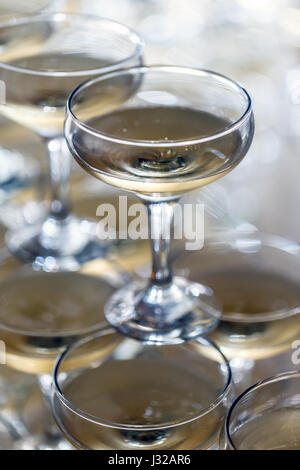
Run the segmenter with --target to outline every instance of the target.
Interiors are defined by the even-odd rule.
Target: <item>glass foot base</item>
[[[71,216],[67,220],[58,222],[56,219],[49,218],[44,222],[14,231],[7,232],[6,241],[9,251],[24,262],[34,263],[38,267],[49,271],[66,270],[76,270],[84,263],[96,258],[103,257],[109,247],[109,243],[105,241],[100,241],[96,234],[96,223],[85,220],[81,220],[75,217]]]
[[[212,290],[205,286],[180,277],[175,277],[172,283],[166,286],[150,285],[143,281],[134,282],[114,294],[105,306],[105,315],[108,322],[121,333],[143,341],[171,344],[179,343],[206,334],[216,327],[221,315],[221,310]]]

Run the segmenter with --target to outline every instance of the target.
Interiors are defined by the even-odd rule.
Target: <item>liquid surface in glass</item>
[[[4,339],[6,346],[6,360],[8,366],[31,373],[51,372],[56,358],[60,350],[74,338],[99,327],[104,323],[103,305],[114,291],[113,287],[99,278],[72,272],[46,273],[39,272],[30,274],[14,276],[0,283],[0,323],[12,331],[0,327],[0,339]]]
[[[215,444],[223,417],[221,409],[217,409],[202,420],[192,422],[181,426],[151,428],[153,426],[173,421],[184,420],[195,417],[215,400],[219,392],[218,387],[207,379],[170,361],[161,361],[153,359],[134,359],[130,360],[115,360],[85,371],[63,385],[64,396],[75,406],[90,414],[110,421],[133,425],[149,425],[150,429],[117,429],[94,425],[88,421],[78,418],[64,409],[60,410],[62,422],[65,426],[69,436],[74,437],[86,447],[94,449],[178,449],[207,448]]]
[[[74,132],[72,143],[75,152],[84,168],[98,178],[110,184],[121,188],[139,193],[181,193],[206,184],[225,174],[236,164],[243,155],[241,134],[238,130],[220,138],[203,143],[189,145],[188,141],[193,139],[210,136],[224,130],[230,125],[229,121],[210,113],[195,109],[176,106],[155,106],[137,108],[119,109],[103,115],[87,122],[87,124],[103,133],[117,138],[138,140],[147,142],[147,147],[142,143],[138,146],[113,143],[94,136],[79,128]],[[151,147],[151,142],[160,141],[170,145],[163,147]],[[172,141],[183,141],[183,145],[178,147],[172,146]]]
[[[65,115],[65,107],[69,93],[80,83],[89,78],[89,71],[106,66],[109,61],[81,53],[66,53],[53,52],[30,55],[25,55],[15,59],[13,55],[18,54],[13,47],[11,53],[7,52],[3,58],[0,52],[0,62],[4,60],[11,65],[33,73],[25,73],[12,71],[0,68],[0,78],[6,82],[13,79],[14,86],[7,86],[6,103],[0,106],[1,113],[13,120],[32,129],[42,135],[48,137],[62,134]],[[38,72],[64,74],[60,76],[41,76]],[[79,76],[72,76],[72,72],[84,72]]]
[[[299,284],[295,281],[284,276],[266,271],[241,271],[237,270],[225,271],[203,275],[205,283],[214,289],[223,306],[223,312],[228,315],[236,313],[243,315],[253,315],[253,319],[241,321],[227,320],[221,321],[217,329],[211,333],[210,337],[220,346],[228,358],[237,356],[252,359],[261,359],[281,353],[290,349],[293,341],[299,337],[300,331],[299,315],[295,314],[284,318],[284,313],[300,304]],[[254,322],[257,314],[265,314],[270,320]],[[272,312],[282,311],[282,318],[272,319]]]
[[[246,423],[239,427],[232,437],[235,447],[240,450],[300,450],[300,408],[282,408],[261,415]]]

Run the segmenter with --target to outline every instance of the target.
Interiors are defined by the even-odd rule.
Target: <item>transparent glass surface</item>
[[[49,211],[45,219],[34,225],[25,227],[8,235],[7,242],[10,250],[24,261],[33,263],[38,258],[47,262],[48,256],[56,260],[55,269],[59,268],[63,270],[100,256],[105,256],[108,247],[106,242],[101,243],[95,232],[95,224],[72,215],[68,193],[68,183],[70,167],[70,157],[63,138],[64,111],[68,95],[81,82],[106,72],[141,64],[142,44],[138,36],[126,27],[113,21],[94,16],[61,14],[44,14],[2,22],[0,26],[0,81],[5,84],[5,99],[0,106],[0,112],[8,118],[28,127],[44,139],[49,157],[51,196]]]
[[[115,289],[124,283],[127,278],[114,264],[102,259],[91,261],[82,265],[80,270],[75,272],[65,271],[56,272],[33,269],[31,265],[23,265],[13,257],[9,257],[1,264],[0,277],[0,344],[5,347],[5,368],[20,373],[20,382],[24,381],[24,374],[28,376],[32,389],[23,395],[22,401],[10,400],[14,388],[13,381],[9,378],[4,380],[3,400],[8,403],[0,412],[12,429],[18,429],[16,445],[25,445],[32,449],[61,449],[66,447],[66,443],[54,423],[50,409],[51,375],[57,355],[68,345],[77,339],[102,328],[106,323],[104,315],[104,305]]]
[[[231,374],[227,361],[220,351],[208,340],[201,339],[177,345],[166,345],[148,344],[120,335],[112,330],[103,330],[72,345],[59,357],[54,372],[53,410],[56,421],[65,436],[76,448],[96,450],[111,449],[141,450],[186,449],[204,449],[217,448],[220,429],[224,420],[224,415],[231,399]],[[215,351],[213,359],[202,353],[207,348]]]
[[[149,230],[152,248],[153,266],[150,282],[136,282],[115,294],[106,306],[106,318],[118,331],[136,338],[160,342],[180,342],[208,332],[215,326],[220,315],[217,303],[211,290],[201,285],[192,284],[183,278],[173,278],[169,262],[170,230],[173,218],[174,206],[180,195],[196,187],[205,185],[223,176],[236,166],[245,155],[252,140],[254,125],[250,99],[246,91],[230,79],[212,72],[180,67],[157,66],[135,68],[108,74],[83,84],[72,93],[68,101],[65,133],[70,150],[77,161],[85,170],[106,183],[137,194],[145,202],[149,219]]]
[[[298,244],[278,236],[253,231],[241,233],[224,233],[206,240],[204,248],[198,251],[185,252],[178,253],[174,262],[174,270],[179,275],[183,275],[195,282],[205,283],[211,286],[222,304],[223,311],[220,323],[210,336],[222,350],[230,362],[234,381],[239,392],[270,374],[274,374],[297,368],[292,361],[295,341],[300,338],[300,286],[298,273],[300,268],[300,249]]]
[[[225,431],[221,440],[223,448],[231,450],[300,450],[300,397],[299,393],[300,381],[300,372],[295,371],[277,375],[262,381],[251,387],[238,397],[229,410],[226,420]]]

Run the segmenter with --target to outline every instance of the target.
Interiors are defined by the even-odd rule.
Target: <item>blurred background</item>
[[[211,69],[227,75],[243,84],[251,94],[256,121],[256,133],[253,144],[247,156],[235,170],[221,180],[206,189],[204,195],[194,192],[193,197],[205,201],[209,215],[213,215],[215,226],[231,228],[241,222],[246,221],[267,232],[271,232],[300,240],[300,147],[300,1],[278,0],[117,0],[27,0],[10,0],[8,13],[17,15],[36,11],[37,7],[51,11],[81,12],[108,17],[129,25],[138,31],[146,41],[145,64],[176,64]],[[1,117],[0,126],[1,165],[3,174],[6,158],[18,158],[18,153],[28,156],[28,165],[33,165],[40,176],[21,197],[27,201],[22,217],[30,221],[35,217],[36,209],[33,201],[42,198],[43,178],[46,162],[44,146],[34,134],[18,125],[7,121]],[[21,215],[13,210],[19,195],[7,202],[6,194],[0,193],[0,201],[5,202],[0,209],[0,220],[10,214],[12,227]],[[101,183],[83,175],[80,169],[74,166],[73,181],[89,179],[89,184],[98,188]],[[8,16],[4,0],[0,0],[0,20]],[[76,210],[76,196],[74,206]]]
[[[203,189],[195,191],[185,197],[205,204],[206,236],[215,231],[233,230],[238,227],[253,226],[264,232],[271,232],[300,242],[300,0],[0,0],[0,21],[39,12],[77,12],[107,17],[121,22],[135,29],[145,40],[145,64],[172,64],[210,69],[225,74],[242,83],[252,96],[256,125],[256,133],[250,150],[239,166],[223,178]],[[45,145],[35,133],[0,116],[0,263],[5,253],[4,233],[8,229],[19,228],[22,224],[35,222],[45,210],[44,203],[48,191],[46,181],[49,175]],[[47,410],[43,401],[38,402],[34,393],[27,401],[25,388],[37,383],[29,375],[2,368],[0,379],[0,406],[5,413],[13,413],[14,426],[23,437],[24,420],[27,434],[25,441],[17,444],[25,448],[48,448],[44,438],[54,439],[56,428],[48,430],[48,418],[41,418]],[[74,162],[71,180],[71,196],[75,214],[85,217],[95,217],[97,205],[106,200],[117,202],[118,191],[91,177]],[[245,377],[250,380],[257,373],[260,378],[271,374],[274,365],[276,372],[290,368],[290,343],[280,363],[277,356],[257,364],[254,374],[254,360],[233,356],[231,363],[238,382],[244,386]],[[117,263],[128,271],[136,270],[145,275],[145,259],[143,251],[133,243]],[[257,300],[262,277],[256,276],[248,298]],[[254,251],[255,267],[259,270],[265,259],[271,260]],[[274,331],[265,337],[270,344],[283,328],[275,323]],[[263,266],[264,271],[273,274],[277,259],[274,254],[273,263]],[[282,261],[281,255],[278,262],[278,272],[286,264],[284,272],[288,272],[290,265]],[[8,448],[13,444],[2,439],[0,425],[0,448]],[[245,338],[265,330],[256,329],[246,329]],[[298,280],[298,257],[291,264]],[[49,302],[57,313],[56,304],[50,295]],[[277,298],[271,290],[270,298],[274,305]],[[42,388],[46,395],[50,385],[49,381]],[[293,335],[300,331],[292,324]],[[45,347],[43,351],[47,354],[52,349]],[[37,299],[38,311],[43,311]],[[93,273],[100,271],[96,264]],[[193,258],[187,265],[193,267]],[[295,285],[298,299],[298,281]],[[231,329],[226,330],[230,339]],[[199,268],[196,257],[196,273]],[[247,289],[251,284],[246,280]]]

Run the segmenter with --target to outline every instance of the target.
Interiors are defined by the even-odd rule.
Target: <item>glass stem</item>
[[[170,243],[172,223],[173,222],[174,208],[176,201],[170,201],[166,202],[146,202],[149,226],[149,236],[151,245],[152,257],[152,270],[150,279],[152,285],[165,286],[172,282],[172,270],[170,260]]]
[[[57,138],[47,139],[46,142],[49,157],[50,177],[51,197],[49,217],[60,221],[66,219],[70,213],[69,188],[69,179],[70,173],[71,157],[63,137],[55,137]]]

